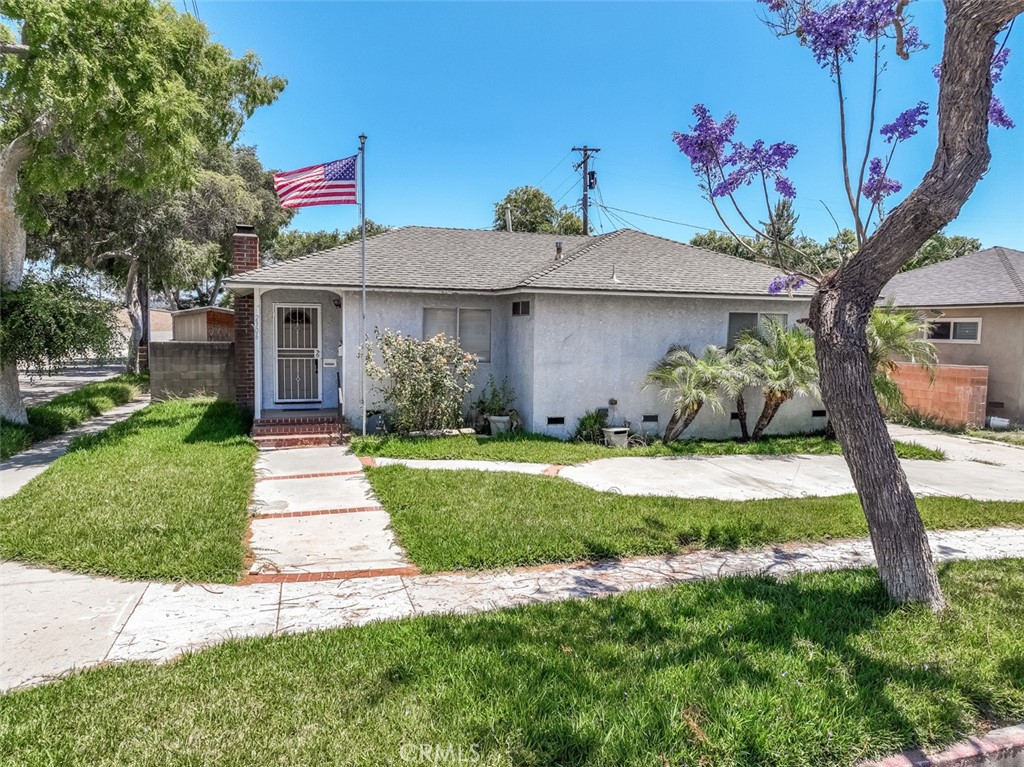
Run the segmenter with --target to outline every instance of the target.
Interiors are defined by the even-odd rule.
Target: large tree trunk
[[[947,16],[939,100],[938,144],[933,163],[920,184],[880,225],[848,263],[822,281],[811,303],[810,324],[814,331],[823,398],[864,509],[882,582],[896,602],[924,602],[939,611],[944,605],[922,520],[890,439],[871,383],[872,371],[867,352],[866,331],[868,317],[882,288],[928,239],[955,218],[989,165],[988,110],[993,91],[989,71],[998,30],[1024,10],[1024,0],[946,0]]]
[[[701,409],[700,404],[691,408],[685,414],[681,415],[674,411],[667,426],[663,439],[663,443],[667,445],[680,437],[693,421]]]
[[[126,368],[127,372],[134,373],[139,372],[139,348],[143,333],[142,303],[139,296],[139,290],[138,271],[139,263],[136,258],[132,258],[129,265],[125,291],[125,304],[131,327],[128,339],[128,352]]]
[[[27,235],[16,209],[16,194],[18,190],[18,175],[21,166],[30,154],[30,136],[26,133],[11,142],[0,153],[0,284],[7,288],[17,288],[22,282],[27,243]],[[27,415],[20,391],[16,363],[0,364],[0,418],[16,423],[27,424]]]

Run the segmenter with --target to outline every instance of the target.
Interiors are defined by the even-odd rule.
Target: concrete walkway
[[[314,447],[294,449],[261,451],[256,464],[257,480],[252,508],[251,545],[255,558],[250,573],[252,582],[295,582],[366,575],[407,574],[417,571],[408,561],[390,529],[390,518],[374,495],[358,458],[342,447]]]
[[[33,447],[0,463],[0,499],[17,493],[26,484],[47,469],[53,462],[66,453],[68,446],[72,440],[81,435],[98,433],[123,420],[150,404],[149,394],[113,409],[92,419],[75,428],[53,438],[36,443]]]
[[[45,682],[71,670],[108,662],[169,660],[187,651],[196,650],[238,637],[264,636],[343,627],[426,614],[467,613],[531,604],[598,597],[701,580],[763,573],[782,578],[795,573],[874,565],[873,553],[867,539],[806,545],[786,545],[734,552],[700,551],[688,554],[486,573],[452,573],[432,575],[395,575],[314,582],[251,583],[236,586],[122,582],[42,569],[9,562],[0,564],[3,604],[0,639],[0,690]],[[933,533],[929,536],[936,561],[1024,557],[1024,529],[1007,528]]]
[[[418,469],[447,470],[469,469],[537,474],[556,474],[576,483],[600,491],[640,496],[649,495],[690,498],[716,498],[726,500],[742,500],[851,494],[857,492],[843,456],[828,455],[729,455],[725,456],[621,457],[596,460],[576,466],[554,467],[541,464],[487,461],[373,458],[375,465],[399,464]],[[894,427],[900,439],[946,450],[947,461],[909,460],[900,461],[916,495],[952,496],[986,500],[1024,501],[1024,449],[987,441]]]

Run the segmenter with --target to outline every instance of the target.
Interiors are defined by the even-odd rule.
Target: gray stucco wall
[[[473,380],[474,388],[468,398],[475,399],[486,384],[490,372],[500,381],[508,372],[508,345],[507,336],[511,297],[476,296],[439,293],[383,292],[369,292],[367,296],[366,333],[372,340],[375,329],[388,329],[418,338],[423,338],[423,317],[425,308],[491,309],[491,361],[479,363]],[[348,291],[344,298],[346,329],[344,341],[346,351],[345,373],[346,404],[344,411],[352,424],[358,428],[360,379],[362,364],[357,355],[360,340],[360,293]],[[381,405],[378,391],[367,381],[367,409],[375,409]]]
[[[534,333],[532,417],[527,423],[531,430],[563,437],[571,434],[577,420],[586,410],[609,406],[610,398],[619,404],[610,409],[609,419],[613,424],[628,421],[639,429],[644,414],[657,414],[660,421],[649,430],[663,430],[672,409],[655,390],[643,390],[643,376],[652,364],[674,343],[686,345],[697,355],[709,344],[726,346],[729,312],[787,313],[789,325],[807,314],[808,302],[783,298],[765,300],[590,296],[537,294],[532,317]],[[825,418],[811,418],[811,411],[822,406],[816,401],[801,397],[783,405],[767,433],[790,433],[823,428]],[[687,433],[720,439],[740,434],[738,424],[730,419],[730,406],[724,414],[715,414],[705,407]],[[747,399],[748,420],[752,429],[763,402],[751,391]],[[547,426],[548,417],[565,417],[565,426]]]
[[[338,408],[338,374],[341,369],[341,362],[337,354],[342,335],[342,310],[334,306],[333,301],[339,297],[336,293],[324,290],[311,291],[278,289],[263,293],[261,299],[262,318],[260,325],[259,341],[262,355],[261,375],[262,409],[290,407],[276,403],[275,328],[274,304],[318,305],[321,311],[322,341],[320,376],[322,403],[319,407],[328,408]],[[337,367],[328,367],[324,361],[338,358]]]
[[[981,318],[980,343],[935,342],[940,363],[962,365],[985,365],[989,366],[988,403],[1003,402],[1003,408],[988,407],[988,414],[1024,422],[1024,307],[980,308],[932,309],[924,314],[929,318],[955,319],[959,318]]]

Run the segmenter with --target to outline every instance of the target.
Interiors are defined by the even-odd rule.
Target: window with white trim
[[[728,320],[727,348],[732,348],[740,334],[759,326],[763,326],[770,321],[774,321],[784,328],[788,327],[788,315],[784,313],[729,313]]]
[[[477,357],[479,362],[491,362],[491,313],[490,309],[438,308],[425,308],[423,324],[424,330],[423,338],[428,339],[440,334],[457,340],[460,346],[464,351]]]
[[[980,343],[981,319],[966,319],[933,320],[928,335],[928,339],[935,342],[968,343]]]

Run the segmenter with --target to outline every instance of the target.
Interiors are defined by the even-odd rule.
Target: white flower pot
[[[604,437],[605,445],[609,447],[627,447],[629,430],[625,427],[614,427],[612,428],[603,428],[602,431]]]
[[[508,432],[510,429],[511,416],[486,416],[490,426],[490,431],[491,435],[495,435]]]

